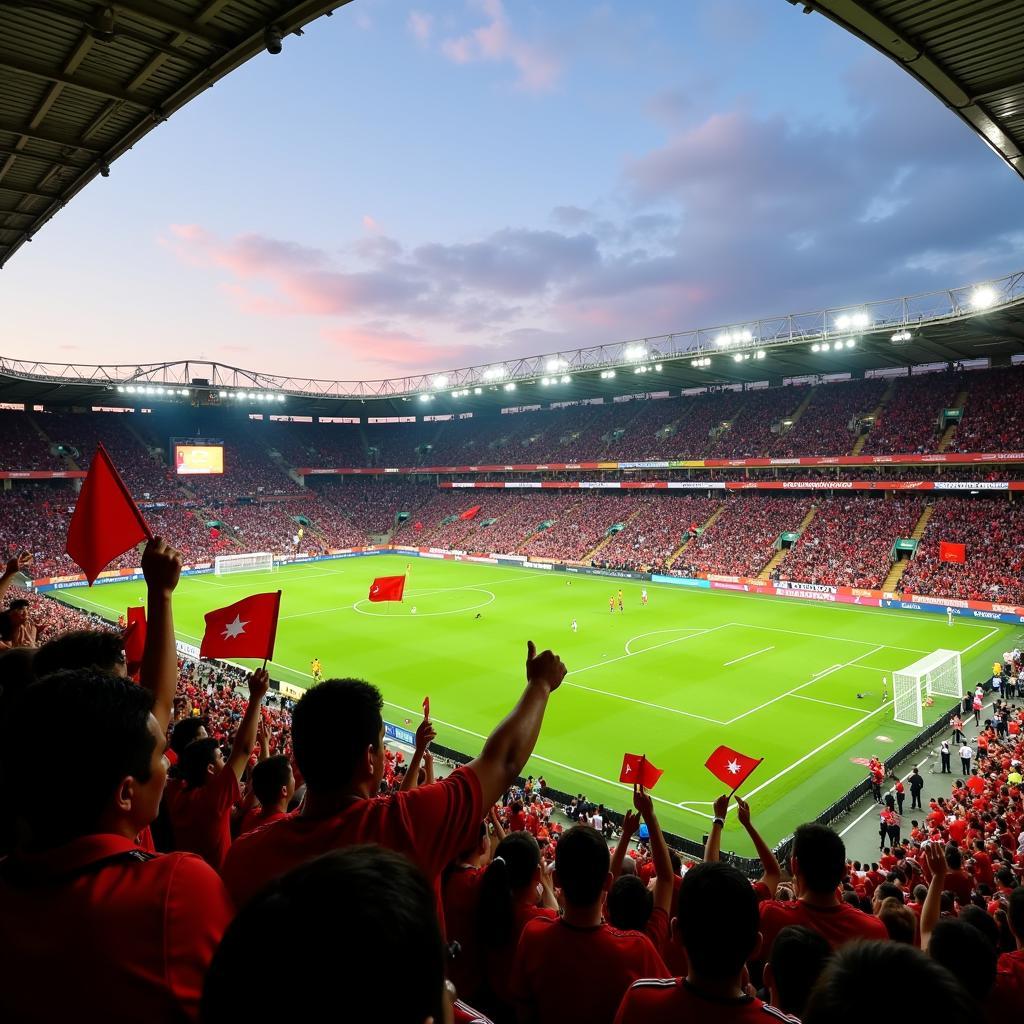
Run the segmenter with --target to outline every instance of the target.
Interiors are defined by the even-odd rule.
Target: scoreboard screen
[[[224,473],[223,444],[187,444],[175,442],[174,447],[174,461],[176,473],[180,475],[219,475]]]

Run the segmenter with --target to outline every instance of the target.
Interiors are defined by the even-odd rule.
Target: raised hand
[[[528,642],[528,654],[526,664],[527,681],[531,685],[544,685],[551,692],[558,688],[565,676],[567,671],[560,658],[550,650],[546,650],[538,655],[533,640]]]

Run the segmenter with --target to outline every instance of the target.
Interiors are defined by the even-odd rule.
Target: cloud
[[[513,30],[501,0],[473,0],[472,6],[480,11],[486,21],[465,33],[443,39],[440,44],[440,52],[449,60],[457,64],[485,63],[512,64],[518,73],[517,88],[530,93],[549,92],[556,86],[563,70],[561,61],[551,48],[539,42],[526,40]]]
[[[409,13],[407,21],[407,29],[421,45],[427,45],[430,41],[433,29],[434,17],[428,13],[414,10]]]

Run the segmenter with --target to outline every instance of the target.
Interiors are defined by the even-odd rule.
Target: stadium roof
[[[791,377],[862,374],[867,370],[986,360],[1004,366],[1024,353],[1024,274],[1024,270],[998,280],[844,308],[760,319],[745,323],[589,347],[389,380],[337,381],[280,376],[196,359],[144,365],[88,365],[44,363],[0,357],[0,402],[58,405],[146,406],[209,400],[250,410],[297,415],[418,415],[699,388],[767,381],[776,385]]]
[[[97,175],[107,176],[114,161],[198,94],[261,51],[280,52],[283,38],[350,0],[115,0],[108,4],[86,0],[0,0],[0,267],[56,213]]]
[[[1020,176],[1024,178],[1024,4],[1019,0],[788,0],[810,14],[816,10],[894,60],[972,127]]]

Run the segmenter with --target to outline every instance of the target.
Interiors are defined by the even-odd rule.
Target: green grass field
[[[720,742],[766,760],[743,788],[765,837],[775,843],[865,776],[855,757],[886,756],[912,737],[915,729],[895,723],[881,699],[881,678],[940,647],[964,651],[964,683],[987,676],[992,657],[1020,627],[958,620],[949,628],[944,617],[648,584],[650,604],[642,608],[639,582],[547,572],[414,558],[403,604],[370,604],[366,599],[371,578],[405,571],[406,557],[382,556],[296,565],[269,573],[184,577],[174,599],[179,638],[198,644],[205,612],[264,590],[283,590],[273,676],[308,686],[310,658],[320,657],[326,675],[362,676],[380,685],[386,700],[385,717],[398,725],[417,720],[427,694],[441,743],[472,755],[523,688],[526,639],[559,652],[570,672],[551,702],[530,771],[560,790],[585,793],[620,810],[627,804],[627,789],[616,782],[623,752],[645,753],[665,774],[654,792],[664,827],[699,841],[721,786],[702,765]],[[143,600],[140,582],[61,591],[60,599],[114,617]],[[742,830],[730,819],[723,845],[747,856],[753,852]],[[609,614],[608,598],[622,586],[626,611]]]

